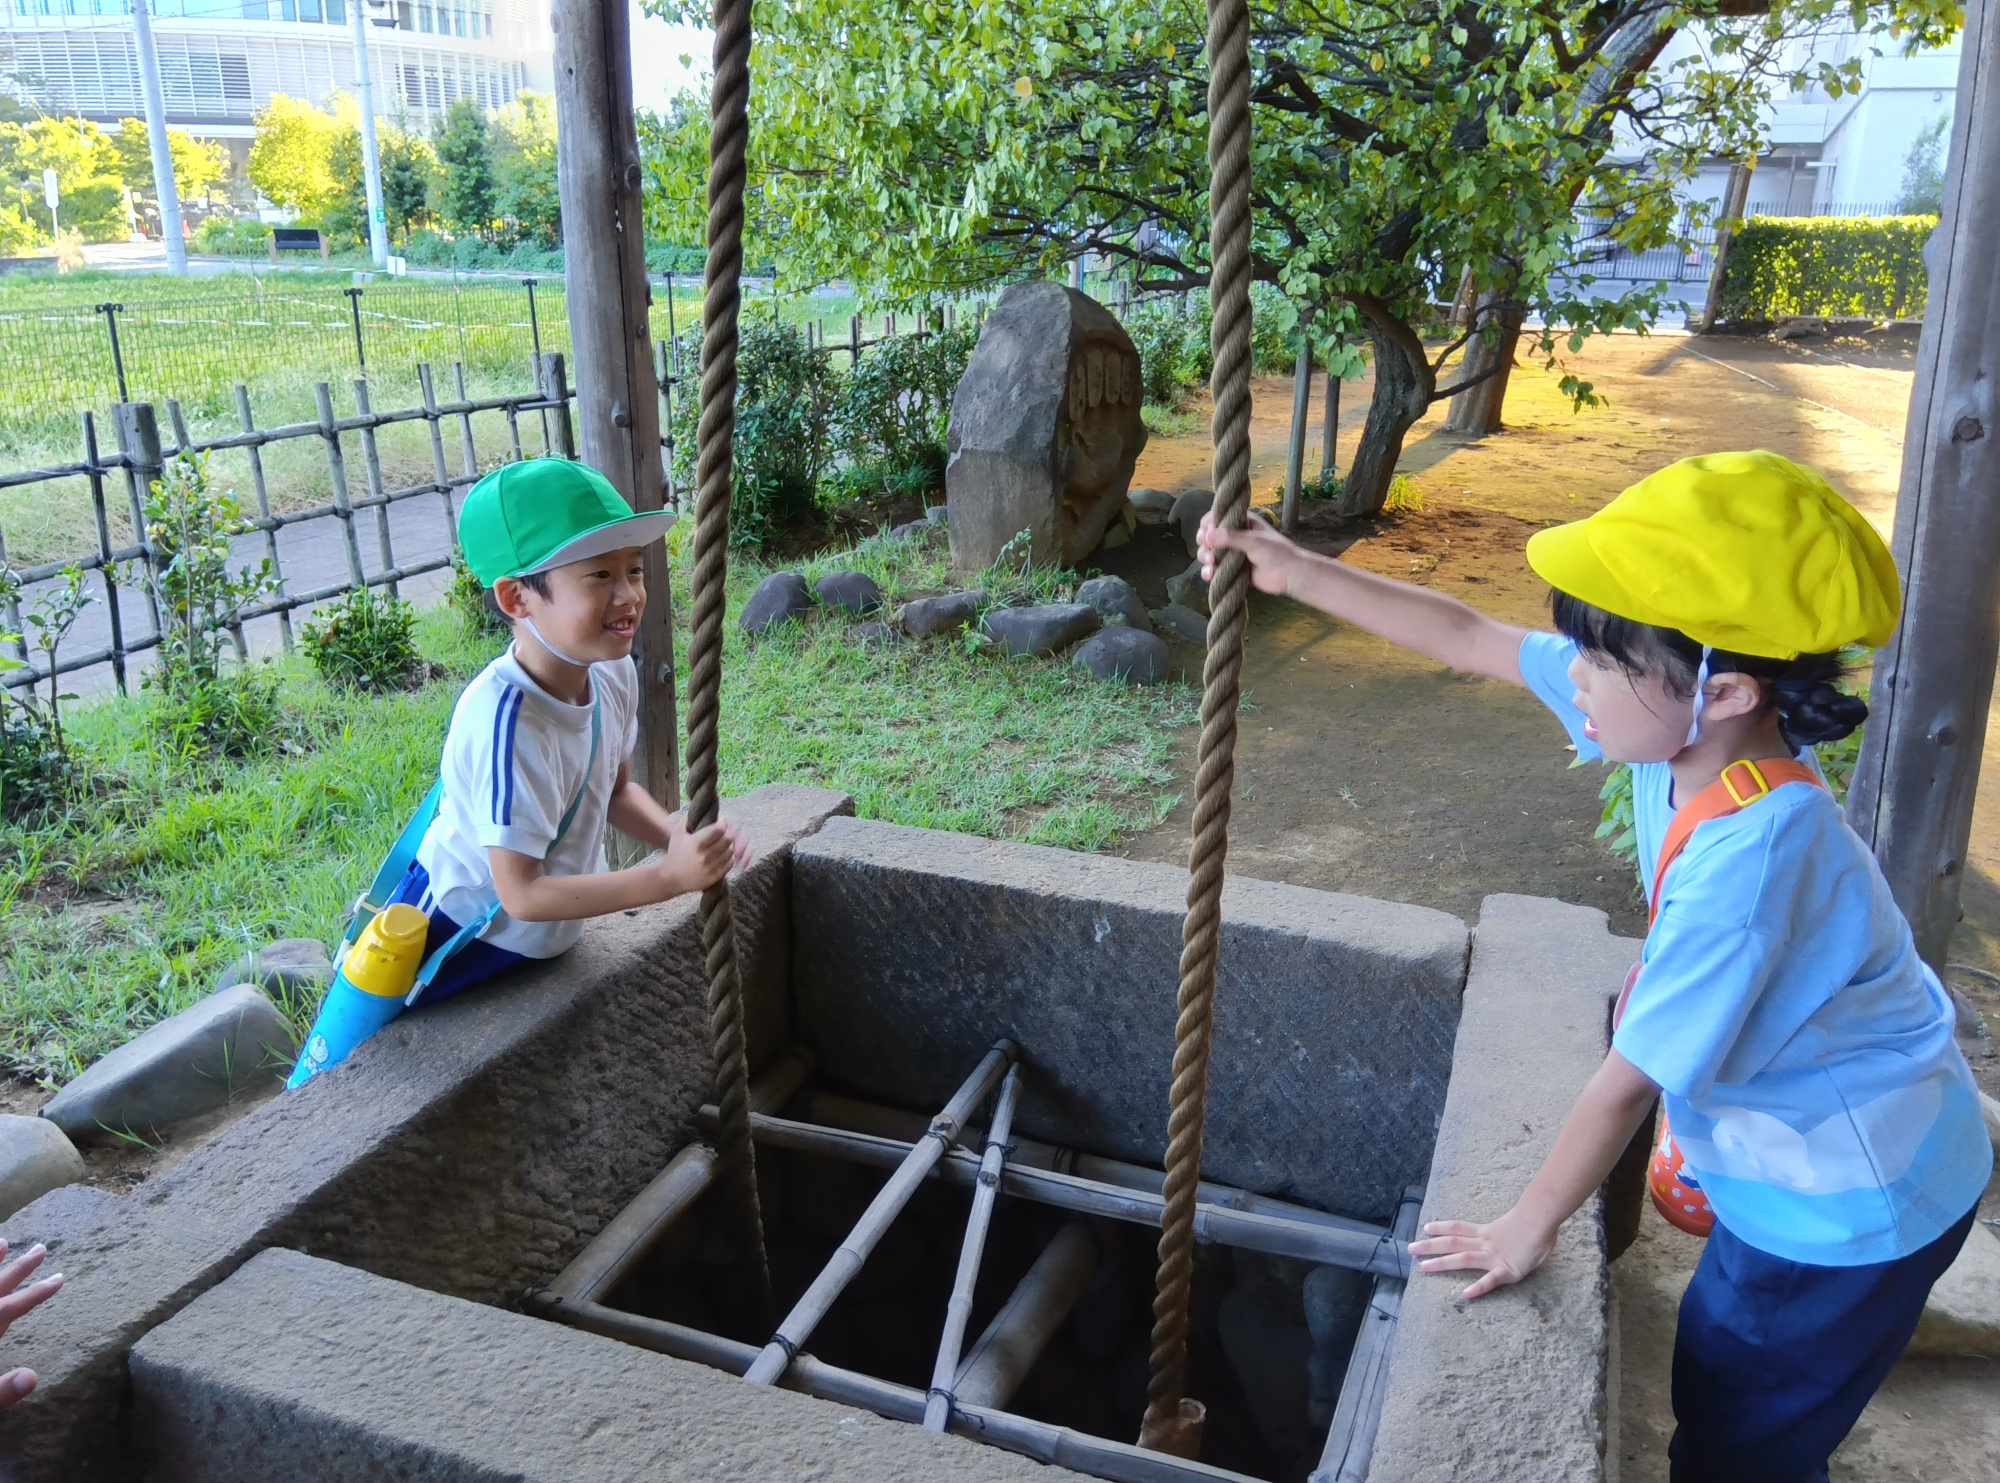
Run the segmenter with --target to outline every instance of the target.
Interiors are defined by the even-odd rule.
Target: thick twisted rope
[[[705,827],[718,817],[718,744],[726,566],[732,486],[749,90],[750,0],[715,0],[704,319],[697,446],[697,497],[691,584],[692,623],[689,646],[687,775],[689,831]],[[761,1221],[749,1120],[747,1047],[729,887],[726,880],[703,892],[700,911],[708,981],[708,1003],[719,1115],[718,1152],[722,1177],[736,1189],[742,1238],[749,1244],[764,1307],[770,1308],[770,1282]]]
[[[1186,1452],[1197,1440],[1182,1421],[1197,1186],[1200,1170],[1213,1004],[1248,589],[1248,567],[1240,551],[1227,550],[1219,557],[1211,589],[1188,898],[1184,927],[1148,1404],[1140,1446]],[[1249,66],[1247,0],[1210,0],[1208,41],[1211,192],[1214,516],[1219,526],[1242,526],[1249,507],[1250,346]]]

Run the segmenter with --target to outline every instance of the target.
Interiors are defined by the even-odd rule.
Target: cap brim
[[[1619,583],[1590,546],[1585,521],[1577,521],[1539,531],[1529,538],[1525,551],[1530,567],[1555,589],[1617,616],[1640,622],[1655,623],[1661,621]]]
[[[678,519],[677,512],[663,510],[634,514],[616,519],[581,533],[559,547],[538,563],[515,575],[531,575],[629,547],[642,547],[662,538]]]

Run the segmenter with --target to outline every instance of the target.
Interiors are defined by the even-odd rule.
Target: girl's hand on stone
[[[1441,1273],[1458,1270],[1484,1269],[1484,1275],[1463,1291],[1464,1299],[1474,1300],[1498,1288],[1522,1281],[1545,1261],[1555,1246],[1555,1230],[1523,1214],[1517,1206],[1495,1221],[1483,1224],[1451,1221],[1431,1222],[1425,1228],[1427,1239],[1412,1242],[1409,1249],[1424,1273]]]
[[[1202,580],[1213,581],[1218,552],[1225,549],[1241,550],[1250,561],[1252,584],[1260,591],[1278,596],[1288,593],[1301,551],[1295,544],[1260,519],[1250,518],[1242,528],[1228,529],[1218,526],[1212,511],[1202,516],[1197,537]]]
[[[11,1323],[54,1295],[63,1285],[64,1279],[60,1272],[33,1282],[25,1281],[40,1265],[46,1254],[45,1247],[37,1243],[12,1262],[0,1266],[0,1336],[4,1336]],[[0,1411],[4,1411],[33,1392],[38,1382],[34,1372],[26,1369],[16,1369],[0,1375]],[[0,1261],[6,1257],[6,1243],[0,1240]]]

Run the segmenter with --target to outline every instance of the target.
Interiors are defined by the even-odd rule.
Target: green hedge
[[[1926,304],[1927,282],[1921,252],[1938,220],[1934,215],[1872,218],[1751,218],[1737,235],[1729,255],[1721,312],[1723,319],[1759,321],[1798,316],[1882,319],[1921,318]]]

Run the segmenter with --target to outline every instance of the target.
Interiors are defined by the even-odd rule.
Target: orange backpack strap
[[[1648,922],[1657,915],[1666,873],[1701,823],[1731,815],[1751,805],[1778,786],[1791,782],[1808,782],[1824,788],[1824,781],[1813,768],[1792,758],[1770,758],[1756,761],[1740,760],[1728,764],[1716,781],[1706,786],[1676,812],[1665,835],[1656,868]]]

